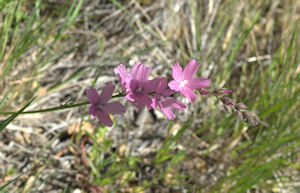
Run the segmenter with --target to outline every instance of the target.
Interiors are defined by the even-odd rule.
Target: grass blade
[[[0,192],[1,192],[8,186],[12,183],[16,181],[17,179],[23,175],[24,174],[21,174],[19,175],[13,179],[9,181],[9,182],[4,185],[0,187]]]
[[[2,122],[0,124],[0,132],[11,122],[20,114],[33,102],[35,98],[32,99],[21,109],[17,112],[12,115]]]

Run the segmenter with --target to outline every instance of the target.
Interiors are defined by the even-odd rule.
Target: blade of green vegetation
[[[0,187],[0,192],[5,191],[3,190],[11,184],[11,183],[15,182],[18,178],[22,176],[24,174],[19,174],[18,176],[8,182],[4,185]]]
[[[221,79],[226,79],[226,81],[229,77],[230,73],[229,73],[232,68],[232,65],[237,54],[242,45],[249,35],[255,24],[259,21],[261,13],[261,9],[260,11],[259,9],[253,18],[249,27],[244,31],[242,33],[238,39],[237,39],[232,51],[227,60],[224,66],[224,69],[222,70],[222,74],[220,75]]]
[[[49,175],[44,179],[42,181],[39,185],[40,186],[38,186],[32,191],[31,192],[31,193],[35,193],[39,191],[40,187],[41,187],[55,175],[57,171],[55,171]],[[43,171],[41,171],[35,179],[38,179],[38,177],[41,173]]]
[[[0,103],[0,108],[3,106],[7,98],[9,93],[7,92],[1,100]]]
[[[0,123],[0,132],[11,122],[20,114],[33,102],[35,98],[32,99],[21,109],[17,112],[12,115],[5,120]]]

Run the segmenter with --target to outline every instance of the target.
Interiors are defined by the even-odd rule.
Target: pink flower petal
[[[130,81],[128,90],[132,92],[136,92],[137,90],[141,90],[142,88],[143,83],[135,79],[131,79]]]
[[[165,90],[160,94],[165,97],[168,96],[169,96],[174,93],[174,91],[170,89],[167,89]]]
[[[134,102],[135,98],[135,97],[134,93],[130,92],[126,94],[125,98],[130,101],[133,102]]]
[[[139,94],[138,94],[131,92],[129,93],[125,96],[126,99],[130,101],[137,107],[140,107],[137,109],[140,109],[145,106],[148,106],[146,107],[151,108],[152,99],[146,94],[143,93]]]
[[[125,113],[126,109],[125,108],[121,103],[117,102],[111,102],[113,103],[108,103],[103,106],[102,109],[107,112],[109,113],[116,114],[121,114]]]
[[[99,103],[101,99],[100,98],[99,94],[98,94],[96,89],[94,88],[88,88],[90,89],[86,89],[86,94],[88,98],[88,100],[89,100],[91,104],[95,104]]]
[[[98,111],[97,113],[97,117],[101,123],[102,122],[105,126],[107,126],[111,127],[113,123],[108,113],[102,111]]]
[[[161,108],[162,113],[167,116],[168,119],[170,120],[174,120],[175,116],[175,114],[170,110],[172,109],[166,108]]]
[[[195,61],[194,59],[190,61],[186,66],[183,71],[183,76],[184,80],[191,80],[193,78],[197,71],[200,66],[200,63],[196,62],[196,59]]]
[[[175,63],[172,67],[172,75],[173,79],[177,81],[181,81],[183,77],[182,70],[181,66],[177,63],[176,65]]]
[[[194,89],[204,88],[209,86],[210,84],[210,80],[205,78],[195,78],[193,79],[188,81],[187,85],[186,86],[193,90]]]
[[[144,89],[144,93],[149,93],[154,91],[157,90],[158,85],[160,82],[160,78],[154,78],[156,79],[149,80],[145,82]]]
[[[158,103],[159,102],[157,98],[155,97],[153,97],[152,100],[151,106],[155,111],[157,109]]]
[[[170,88],[170,89],[174,90],[178,92],[181,88],[179,84],[176,80],[173,80],[169,82],[168,85]]]
[[[167,83],[167,78],[165,77],[161,77],[160,80],[159,84],[157,88],[157,93],[161,93],[165,90]]]
[[[179,110],[184,110],[186,107],[186,105],[180,101],[178,100],[174,103],[173,103],[171,107],[174,109]]]
[[[130,75],[135,78],[137,73],[138,73],[138,69],[141,67],[142,63],[140,62],[135,63],[134,65],[129,72]]]
[[[180,101],[175,98],[170,97],[169,96],[166,100],[161,103],[161,104],[163,108],[169,107],[173,109],[180,110],[184,110],[186,107],[186,105]]]
[[[196,98],[196,94],[190,89],[185,87],[181,89],[180,92],[182,95],[188,98],[189,102],[193,102]]]
[[[132,76],[128,74],[127,75],[124,82],[124,88],[125,86],[124,90],[128,89],[129,91],[130,89],[130,84],[132,80],[134,80]]]
[[[112,96],[113,92],[115,88],[115,87],[111,82],[107,84],[103,89],[100,95],[101,104],[105,104]]]
[[[171,106],[172,104],[177,102],[177,99],[170,97],[161,102],[162,108],[166,108]]]
[[[123,89],[125,89],[125,88],[127,73],[125,66],[122,64],[119,65],[115,68],[114,69],[115,74],[119,77],[120,82]]]
[[[140,81],[143,82],[147,81],[151,70],[151,67],[146,67],[142,62],[140,66],[137,70],[137,72],[135,78]]]
[[[152,101],[152,99],[146,94],[138,94],[140,95],[135,95],[134,97],[136,101],[144,105],[149,106],[151,105]]]
[[[88,114],[90,114],[93,118],[95,116],[97,112],[97,107],[96,109],[95,105],[91,104],[89,107]]]

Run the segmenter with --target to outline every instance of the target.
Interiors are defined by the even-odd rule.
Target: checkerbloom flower
[[[96,89],[94,88],[90,88],[86,90],[86,92],[89,102],[90,100],[90,105],[88,113],[92,116],[92,118],[96,117],[98,118],[100,122],[107,126],[112,126],[113,123],[109,115],[109,113],[116,114],[121,114],[125,113],[126,109],[125,108],[121,103],[117,102],[106,103],[111,99],[115,87],[112,83],[108,83],[103,89],[100,95],[98,94]]]
[[[175,92],[173,91],[168,88],[166,88],[167,84],[167,78],[163,78],[165,77],[161,78],[160,77],[160,82],[158,86],[157,91],[154,95],[152,99],[152,103],[151,105],[156,111],[157,107],[159,107],[164,115],[166,115],[169,120],[173,120],[175,118],[175,114],[171,111],[174,110],[184,110],[186,107],[186,105],[180,101],[172,97],[169,96]]]
[[[172,76],[174,80],[170,81],[168,85],[173,90],[179,92],[184,96],[188,98],[189,102],[193,102],[196,98],[196,94],[192,90],[208,87],[210,83],[210,80],[205,78],[194,78],[195,75],[197,71],[200,66],[200,63],[196,62],[196,60],[191,60],[186,66],[182,72],[182,67],[178,64],[173,65],[172,70]]]
[[[125,98],[133,103],[139,110],[145,106],[149,109],[151,108],[152,98],[148,95],[151,93],[155,91],[161,79],[157,78],[151,80],[147,80],[151,70],[151,67],[146,67],[143,63],[139,62],[137,62],[127,74],[126,67],[122,64],[115,68],[114,73],[119,77],[121,84],[122,88],[125,90],[125,94],[126,94]]]

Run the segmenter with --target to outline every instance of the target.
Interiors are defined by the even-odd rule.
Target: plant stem
[[[28,114],[41,113],[54,111],[66,109],[82,106],[90,104],[89,100],[84,102],[73,104],[69,104],[61,105],[56,107],[45,109],[36,110],[32,111],[25,111],[19,114]],[[8,115],[18,113],[16,112],[0,112],[0,116],[1,114],[4,115]],[[126,95],[122,93],[120,93],[111,97],[113,98],[122,97]]]
[[[85,102],[74,104],[67,105],[69,104],[63,105],[59,105],[61,106],[51,108],[38,110],[30,111],[25,111],[19,114],[26,114],[41,113],[55,111],[65,109],[76,107],[83,106],[89,104],[89,101],[87,101]],[[17,112],[0,112],[0,114],[8,115],[9,114],[13,114]]]

